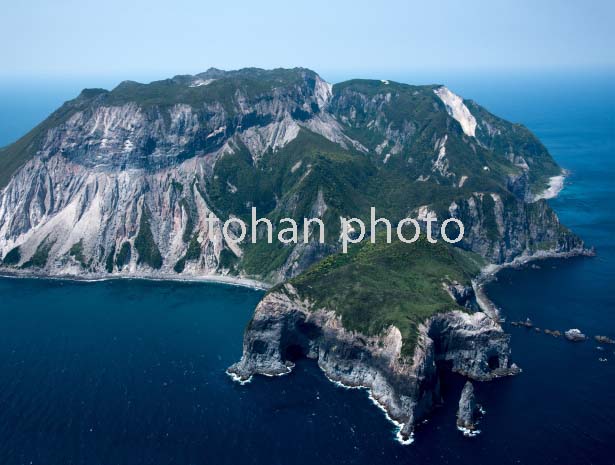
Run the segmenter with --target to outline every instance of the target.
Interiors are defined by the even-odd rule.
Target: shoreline
[[[220,284],[247,288],[266,291],[273,285],[253,279],[220,275],[184,276],[181,277],[167,274],[94,274],[87,275],[59,274],[50,274],[26,272],[22,272],[0,268],[0,278],[27,279],[43,279],[76,282],[81,282],[90,283],[117,280],[134,280],[157,281],[179,282],[190,283],[201,283]]]
[[[474,290],[477,302],[481,310],[497,322],[501,322],[500,308],[487,296],[484,286],[496,278],[498,273],[504,269],[515,268],[520,268],[532,262],[541,260],[552,259],[565,259],[577,257],[592,257],[596,255],[593,249],[578,248],[566,252],[546,251],[539,251],[529,255],[522,255],[517,257],[510,262],[501,264],[489,264],[482,268],[478,276],[472,280],[472,287]]]
[[[315,361],[314,361],[326,379],[334,385],[339,388],[347,390],[361,390],[366,391],[369,399],[376,407],[384,413],[386,419],[394,425],[395,440],[402,445],[411,445],[414,441],[414,432],[406,438],[401,432],[406,424],[393,418],[388,411],[384,404],[379,401],[373,394],[371,387],[363,385],[356,385],[346,384],[341,381],[331,378],[327,372]],[[254,375],[250,375],[247,379],[243,379],[227,369],[225,373],[231,378],[232,382],[238,383],[240,386],[244,386],[252,382]],[[271,378],[289,375],[293,372],[294,365],[288,367],[288,371],[274,374],[270,373],[257,373],[259,375]]]
[[[384,404],[382,403],[373,395],[372,388],[364,385],[352,385],[346,384],[338,380],[332,378],[319,366],[326,379],[337,387],[346,390],[361,390],[366,391],[369,399],[377,408],[383,412],[386,419],[394,425],[395,439],[399,444],[404,446],[411,445],[414,441],[414,432],[412,432],[407,437],[402,434],[402,431],[405,426],[405,423],[398,421],[392,417]]]
[[[533,201],[535,202],[542,199],[549,199],[556,198],[563,189],[566,177],[569,173],[565,170],[562,170],[561,174],[554,176],[550,177],[548,183],[548,187],[540,193],[535,195]]]

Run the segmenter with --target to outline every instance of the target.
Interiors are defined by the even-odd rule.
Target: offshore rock
[[[586,340],[587,339],[586,335],[581,332],[580,330],[575,328],[576,329],[571,329],[565,332],[564,334],[566,338],[570,341],[575,342],[581,342]]]
[[[473,384],[468,380],[465,384],[460,397],[458,410],[457,413],[457,427],[466,434],[466,432],[472,432],[476,430],[480,411],[480,407],[476,402]]]

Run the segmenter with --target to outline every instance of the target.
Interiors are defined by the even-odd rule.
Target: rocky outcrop
[[[465,384],[460,397],[457,415],[457,427],[466,434],[470,434],[476,430],[478,420],[480,412],[480,408],[476,402],[474,391],[474,387],[471,381],[467,381]]]
[[[574,342],[582,342],[586,340],[587,336],[584,334],[578,329],[574,328],[567,331],[565,331],[564,335],[567,340]]]
[[[425,418],[440,399],[440,382],[436,363],[441,363],[456,372],[475,380],[486,380],[517,373],[518,369],[510,364],[509,336],[504,333],[498,324],[482,312],[469,313],[458,311],[435,315],[421,325],[412,357],[406,358],[401,355],[403,341],[399,330],[393,325],[379,335],[365,335],[345,329],[342,321],[333,311],[326,309],[314,309],[309,301],[302,301],[290,284],[268,294],[258,305],[245,333],[242,359],[227,370],[235,380],[246,382],[255,374],[275,376],[289,373],[297,357],[307,357],[315,360],[328,378],[343,385],[368,389],[372,398],[385,409],[389,417],[400,425],[399,437],[406,441],[410,439],[416,423]]]

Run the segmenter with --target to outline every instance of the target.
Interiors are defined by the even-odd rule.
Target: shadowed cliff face
[[[309,301],[302,300],[288,284],[284,290],[268,294],[258,306],[244,336],[242,359],[227,370],[237,381],[245,382],[256,374],[274,376],[290,373],[297,355],[315,359],[327,377],[346,386],[368,388],[373,399],[381,405],[392,419],[401,424],[400,435],[403,440],[409,440],[416,423],[425,418],[440,399],[440,384],[436,362],[445,361],[451,369],[469,378],[482,381],[517,373],[518,369],[510,364],[509,336],[503,333],[499,325],[482,312],[468,313],[458,310],[436,315],[427,319],[419,328],[418,340],[411,357],[401,355],[403,342],[400,331],[393,325],[378,335],[370,336],[345,329],[342,320],[332,310],[324,309],[315,310]]]
[[[394,222],[410,214],[432,212],[442,218],[455,215],[466,224],[466,237],[460,245],[496,263],[507,262],[522,254],[542,250],[566,251],[583,247],[581,241],[561,226],[545,201],[531,202],[551,177],[561,172],[544,147],[526,128],[503,121],[472,102],[463,100],[442,86],[412,86],[386,81],[353,80],[331,86],[310,70],[243,70],[228,72],[214,70],[195,76],[180,76],[148,84],[125,82],[111,91],[90,89],[66,104],[18,142],[0,151],[0,254],[5,268],[35,270],[46,274],[103,275],[108,273],[157,276],[246,275],[276,283],[297,275],[323,257],[339,249],[339,215],[368,218],[371,205]],[[205,217],[211,212],[223,221],[233,215],[248,221],[251,206],[270,219],[321,217],[330,231],[325,244],[235,246],[225,242],[218,228],[209,240]]]
[[[541,250],[559,253],[574,251],[582,252],[583,242],[559,222],[556,214],[544,200],[528,203],[509,197],[505,197],[495,193],[475,193],[467,198],[452,202],[448,209],[450,216],[461,219],[465,228],[465,234],[461,246],[482,256],[492,263],[506,263],[523,254],[532,254]]]

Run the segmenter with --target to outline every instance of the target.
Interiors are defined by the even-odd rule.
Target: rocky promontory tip
[[[287,284],[280,289],[270,292],[259,304],[244,336],[243,355],[240,361],[229,368],[228,373],[233,379],[244,383],[256,374],[277,376],[289,373],[297,357],[305,357],[315,360],[328,379],[345,387],[361,387],[369,390],[371,396],[398,428],[397,438],[404,444],[410,443],[415,425],[427,417],[433,408],[440,400],[440,376],[436,363],[443,363],[455,372],[474,380],[487,381],[498,377],[517,374],[521,370],[510,362],[509,337],[498,324],[482,312],[469,313],[457,310],[432,316],[419,325],[416,343],[410,356],[402,354],[402,346],[407,343],[397,327],[391,325],[381,334],[371,335],[348,329],[334,310],[316,307],[310,300],[300,297],[292,286]]]

